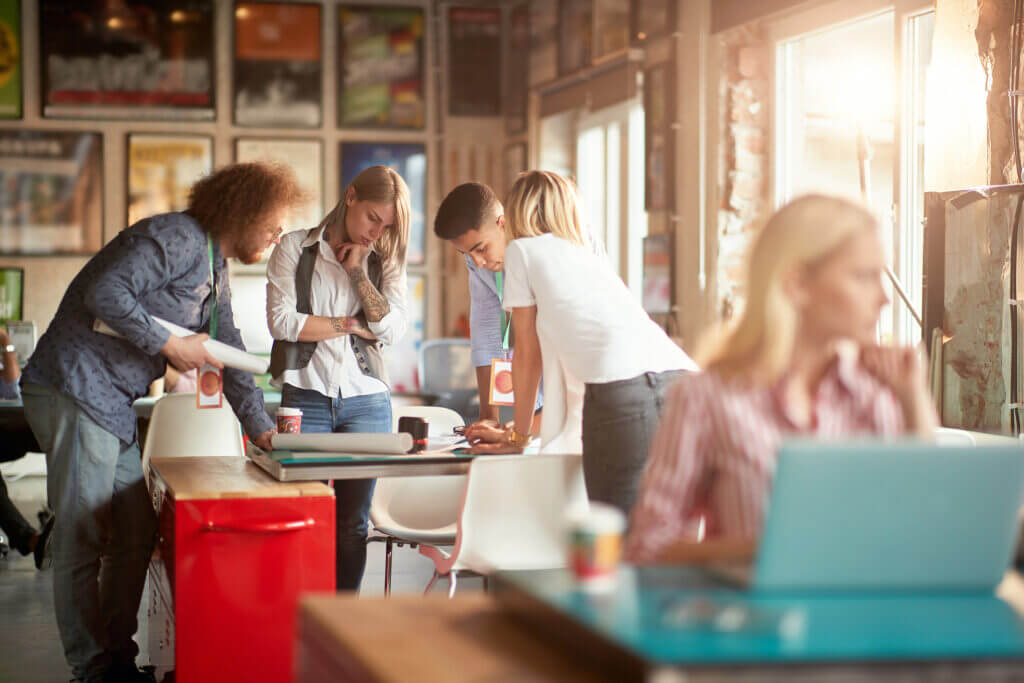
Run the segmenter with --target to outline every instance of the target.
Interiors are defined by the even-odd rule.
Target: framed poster
[[[669,35],[674,31],[675,21],[674,8],[676,4],[676,0],[631,0],[631,6],[629,22],[631,41],[634,45],[641,45],[650,40]]]
[[[102,135],[94,132],[23,130],[1,130],[0,135],[0,255],[89,255],[99,250],[103,243],[103,166]]]
[[[45,117],[214,120],[213,0],[121,0],[117,2],[70,0],[46,0],[40,3],[40,49],[42,110]]]
[[[213,164],[212,151],[213,142],[211,136],[193,135],[138,134],[131,132],[128,136],[128,152],[127,225],[132,225],[143,218],[187,208],[190,188],[201,177],[211,172]]]
[[[672,126],[674,120],[672,103],[674,98],[672,71],[668,62],[654,65],[644,70],[645,162],[645,209],[649,211],[671,210],[674,205],[674,156]]]
[[[501,73],[502,9],[462,7],[449,8],[448,21],[449,116],[499,116],[501,112],[501,79],[495,76]]]
[[[20,4],[18,0],[0,0],[0,119],[18,119],[22,117],[22,54]]]
[[[306,4],[238,2],[234,12],[234,123],[241,126],[284,126],[317,127],[321,125],[322,52],[321,45],[321,4]]]
[[[417,143],[355,143],[340,143],[340,176],[339,197],[343,197],[346,188],[359,172],[372,165],[386,165],[396,170],[406,182],[410,190],[412,211],[407,259],[408,264],[423,264],[425,257],[426,154],[425,145]]]
[[[0,323],[8,321],[21,321],[23,314],[24,280],[24,269],[13,267],[0,267]]]
[[[600,59],[621,52],[629,47],[630,41],[629,25],[630,15],[630,0],[595,0],[595,30],[594,53],[595,59]]]
[[[669,313],[671,309],[672,293],[672,234],[660,234],[643,237],[643,257],[642,304],[645,311],[651,314],[662,314]]]
[[[519,174],[527,170],[527,147],[526,143],[521,142],[506,146],[504,150],[503,167],[504,165],[504,186],[506,194],[511,189],[512,185]]]
[[[289,222],[284,228],[286,233],[298,229],[307,229],[318,225],[326,213],[323,203],[324,188],[323,179],[323,148],[320,140],[312,139],[303,139],[237,138],[235,142],[235,158],[236,162],[270,161],[284,164],[292,168],[296,175],[301,188],[307,192],[312,199],[303,209],[292,213],[289,217]]]
[[[419,390],[418,364],[420,348],[425,334],[427,300],[427,276],[420,273],[408,273],[407,306],[409,325],[407,333],[393,345],[384,347],[392,391],[413,393]]]
[[[505,114],[506,134],[515,135],[525,132],[527,128],[530,55],[530,21],[529,4],[520,4],[511,10],[509,18],[509,58],[506,63],[507,97],[505,101]]]
[[[421,129],[425,126],[424,10],[420,7],[346,6],[338,9],[338,123],[340,127]]]
[[[590,64],[592,59],[593,9],[593,0],[558,0],[558,29],[557,34],[558,74],[565,75],[577,71]]]

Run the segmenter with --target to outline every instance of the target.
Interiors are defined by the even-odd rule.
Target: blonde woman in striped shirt
[[[914,349],[876,346],[876,326],[881,311],[889,302],[881,281],[884,259],[877,222],[864,207],[839,198],[812,195],[793,200],[770,219],[754,243],[749,262],[746,305],[738,320],[699,360],[705,372],[682,379],[671,389],[652,448],[640,495],[633,512],[627,554],[636,563],[710,559],[751,553],[756,541],[780,443],[789,436],[841,439],[867,435],[894,436],[908,433],[930,438],[937,423],[925,382],[920,356]]]

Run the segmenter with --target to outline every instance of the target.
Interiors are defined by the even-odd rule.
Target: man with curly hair
[[[77,681],[144,681],[148,675],[136,669],[136,616],[153,543],[156,522],[143,477],[133,403],[169,365],[184,372],[208,363],[220,367],[202,344],[211,336],[240,350],[245,348],[233,321],[226,258],[255,264],[264,250],[279,241],[287,213],[306,199],[289,168],[255,163],[230,165],[198,181],[191,190],[188,210],[149,217],[125,229],[91,259],[71,283],[52,321],[23,372],[22,389],[26,417],[46,457],[48,497],[56,519],[52,537],[55,610],[66,658]],[[248,373],[225,368],[223,391],[251,440],[268,449],[274,426],[265,412],[262,394]],[[154,319],[154,315],[196,332],[184,338],[172,335]],[[120,334],[117,338],[92,331],[98,319]]]

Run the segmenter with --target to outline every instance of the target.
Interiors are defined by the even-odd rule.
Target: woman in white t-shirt
[[[628,514],[636,496],[651,437],[657,425],[666,387],[683,371],[694,371],[698,367],[648,316],[605,258],[593,254],[582,228],[574,189],[563,177],[550,172],[532,171],[519,175],[506,202],[506,248],[503,255],[505,276],[503,308],[511,313],[515,347],[512,376],[515,399],[515,425],[529,425],[543,367],[545,400],[541,429],[542,452],[578,452],[582,447],[585,478],[589,499],[613,504]],[[513,452],[522,448],[531,436],[514,427],[503,431],[480,427],[467,431],[471,441],[490,442],[476,447],[482,452]]]

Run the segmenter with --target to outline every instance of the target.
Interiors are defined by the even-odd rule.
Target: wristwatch
[[[529,434],[522,434],[513,428],[506,433],[505,440],[508,445],[516,447],[524,447],[529,444],[531,437]]]
[[[4,348],[4,353],[15,353],[16,351],[16,347],[12,344],[7,344]]]

